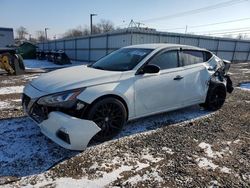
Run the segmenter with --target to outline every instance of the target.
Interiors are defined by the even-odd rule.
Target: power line
[[[241,35],[245,35],[245,38],[249,36],[250,32],[240,32],[238,33],[228,33],[214,34],[205,34],[206,36],[210,36],[225,37],[230,37],[227,35],[234,36]]]
[[[250,28],[250,27],[246,27],[242,28],[238,28],[230,29],[216,30],[205,31],[195,32],[196,33],[213,33],[224,32],[228,31],[229,32],[238,31],[242,31],[249,30]]]
[[[215,25],[219,25],[229,23],[238,22],[248,20],[250,20],[250,18],[244,18],[240,19],[226,21],[213,23],[198,25],[188,26],[188,28],[194,28],[205,27]],[[185,27],[179,27],[177,28],[161,29],[159,29],[164,31],[165,29],[166,31],[169,30],[174,30],[185,29]]]
[[[231,1],[227,1],[223,2],[208,6],[200,8],[187,11],[165,16],[162,17],[154,18],[143,20],[140,22],[151,22],[160,20],[171,19],[175,18],[189,15],[194,14],[195,14],[208,11],[215,9],[222,8],[230,6],[241,3],[248,1],[249,0],[229,0]]]
[[[241,33],[245,33],[250,31],[250,29],[246,30],[242,30],[234,31],[223,32],[211,33],[206,33],[201,35],[215,35],[228,34],[232,34],[237,33],[235,34]]]
[[[246,35],[250,34],[250,32],[237,32],[233,33],[227,33],[213,34],[203,34],[206,35],[212,36],[212,35],[216,36],[221,35],[225,35],[229,34],[236,35],[242,34]]]
[[[193,14],[195,14],[208,11],[215,9],[223,8],[226,7],[241,3],[248,1],[250,0],[229,0],[231,1],[227,1],[223,2],[208,6],[200,8],[187,11],[176,13],[174,14],[161,17],[146,19],[147,20],[142,20],[139,22],[151,22],[159,20],[171,19],[188,15]],[[119,27],[125,26],[128,24],[123,24],[116,26]],[[176,28],[172,30],[179,29],[185,29],[185,27],[183,28]]]
[[[208,24],[198,25],[194,26],[190,26],[189,28],[193,28],[204,27],[214,25],[219,25],[229,23],[238,22],[248,20],[250,20],[250,18],[242,18],[244,19],[239,19],[227,21],[214,23]]]

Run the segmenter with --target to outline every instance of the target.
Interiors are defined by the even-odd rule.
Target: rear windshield
[[[122,48],[102,58],[95,63],[90,66],[90,67],[98,69],[113,71],[126,71],[131,70],[140,62],[151,52],[154,50],[152,49],[132,48]]]

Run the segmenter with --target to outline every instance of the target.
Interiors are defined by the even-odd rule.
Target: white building
[[[13,45],[14,43],[14,37],[13,28],[4,28],[0,27],[0,47],[6,47],[8,45]]]

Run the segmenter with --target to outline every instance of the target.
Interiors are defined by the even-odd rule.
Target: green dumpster
[[[17,53],[21,55],[23,58],[24,59],[35,59],[36,57],[36,50],[37,46],[35,44],[28,42],[24,42],[18,47],[17,48]]]

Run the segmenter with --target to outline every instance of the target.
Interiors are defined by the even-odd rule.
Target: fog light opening
[[[65,142],[69,144],[71,144],[69,134],[68,135],[64,129],[59,129],[56,134],[56,136]]]

